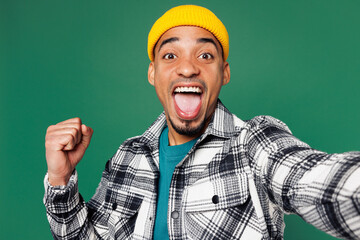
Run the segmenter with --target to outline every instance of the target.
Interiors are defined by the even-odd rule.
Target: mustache
[[[181,83],[197,83],[201,84],[204,91],[207,91],[207,86],[205,82],[206,81],[200,80],[202,79],[192,78],[181,78],[174,80],[169,86],[169,92],[171,92],[175,84],[183,82]]]

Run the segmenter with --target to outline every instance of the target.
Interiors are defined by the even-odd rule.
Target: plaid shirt
[[[295,213],[318,228],[338,237],[350,239],[360,238],[360,153],[327,154],[313,149],[293,136],[285,124],[278,120],[268,116],[259,116],[245,122],[229,112],[219,100],[213,119],[204,133],[185,157],[175,168],[170,187],[168,206],[168,230],[170,239],[282,239],[284,227],[283,213]],[[116,153],[107,163],[94,197],[86,204],[78,191],[76,170],[72,176],[67,186],[57,187],[50,186],[46,175],[44,201],[52,233],[55,239],[152,239],[155,220],[157,195],[157,186],[159,175],[159,136],[167,121],[163,112],[143,135],[129,139],[122,144]]]

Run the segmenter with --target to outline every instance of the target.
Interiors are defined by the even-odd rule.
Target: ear
[[[148,80],[150,84],[154,86],[154,77],[155,71],[154,62],[152,62],[149,64],[148,73]]]
[[[224,63],[223,72],[223,85],[225,85],[229,83],[230,79],[230,68],[229,63],[225,61]]]

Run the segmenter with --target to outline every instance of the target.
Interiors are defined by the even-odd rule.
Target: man
[[[269,116],[260,116],[244,122],[228,111],[218,98],[221,87],[230,81],[230,68],[226,60],[229,53],[228,35],[224,25],[211,11],[198,6],[187,5],[172,8],[156,21],[148,36],[148,53],[151,61],[148,72],[148,81],[154,86],[164,111],[143,135],[129,139],[122,144],[116,153],[107,163],[95,195],[87,204],[78,192],[76,167],[89,145],[93,130],[81,123],[79,118],[71,119],[49,127],[46,136],[46,155],[48,170],[45,180],[45,193],[44,200],[53,236],[60,239],[235,239],[283,239],[283,212],[295,213],[320,229],[338,237],[352,239],[360,237],[360,152],[330,155],[313,149],[293,136],[285,124]]]

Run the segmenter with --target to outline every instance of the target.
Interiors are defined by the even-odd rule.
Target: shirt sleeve
[[[102,207],[105,197],[108,178],[108,162],[104,171],[99,185],[93,198],[86,204],[78,190],[78,182],[77,171],[75,170],[66,186],[51,186],[48,180],[48,175],[47,173],[44,180],[45,192],[43,201],[46,208],[47,216],[54,239],[104,239],[108,236],[107,220],[108,216]]]
[[[346,239],[360,239],[360,152],[350,152],[339,154],[329,154],[313,149],[308,145],[293,136],[287,126],[277,119],[267,116],[261,116],[253,119],[248,122],[250,126],[248,142],[248,150],[257,181],[269,197],[270,201],[281,207],[286,213],[296,213],[309,223],[322,230],[334,236]]]

